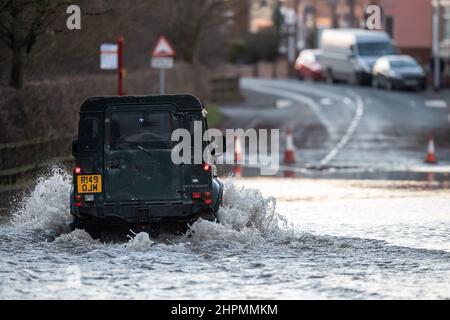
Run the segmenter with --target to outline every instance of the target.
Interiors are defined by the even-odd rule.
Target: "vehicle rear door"
[[[182,195],[181,188],[181,169],[171,161],[171,151],[172,147],[171,136],[177,125],[177,120],[174,113],[175,109],[172,105],[162,105],[158,106],[111,106],[107,109],[105,159],[105,196],[107,202],[169,201],[181,199]]]

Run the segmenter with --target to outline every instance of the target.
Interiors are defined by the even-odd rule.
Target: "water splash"
[[[290,236],[294,233],[294,229],[284,217],[276,213],[276,199],[272,197],[264,198],[261,191],[237,186],[232,179],[225,181],[224,199],[223,206],[219,212],[219,216],[220,224],[201,220],[192,225],[189,232],[192,236],[192,241],[197,242],[219,240],[236,241],[242,243],[247,243],[252,244],[263,243],[271,239],[280,237],[285,238]]]
[[[219,212],[220,224],[201,220],[193,224],[186,236],[175,240],[174,245],[185,243],[199,244],[203,242],[217,243],[222,242],[228,242],[254,244],[263,243],[271,239],[287,238],[292,234],[294,229],[283,216],[276,213],[276,199],[272,197],[264,198],[260,190],[238,187],[232,179],[227,179],[225,185],[223,206]],[[11,220],[12,227],[22,230],[33,231],[42,231],[55,237],[57,245],[67,243],[84,245],[89,244],[93,241],[88,234],[83,231],[77,231],[69,233],[69,225],[72,221],[69,208],[69,198],[72,178],[63,168],[53,167],[48,174],[39,178],[34,188],[25,196],[19,202],[16,210],[13,214]],[[142,251],[149,250],[156,244],[147,233],[139,233],[125,244],[126,248],[133,251]]]
[[[83,230],[75,230],[75,231],[61,235],[55,239],[54,244],[61,247],[80,248],[84,248],[88,250],[94,249],[102,245],[100,241],[93,239],[88,233]]]
[[[16,209],[11,218],[11,224],[18,228],[33,231],[41,231],[52,232],[60,234],[67,231],[72,220],[69,207],[70,200],[71,176],[63,169],[59,167],[52,167],[48,174],[40,177],[31,192],[22,198],[19,202]]]
[[[125,244],[125,248],[131,251],[139,251],[144,252],[142,251],[147,251],[156,244],[155,243],[154,241],[150,239],[150,237],[148,233],[143,232],[138,234],[137,234]]]

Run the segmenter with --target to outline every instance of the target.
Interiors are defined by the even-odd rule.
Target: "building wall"
[[[256,33],[264,30],[273,26],[273,13],[277,3],[277,0],[250,0],[250,32]]]
[[[431,0],[381,0],[380,2],[383,12],[384,19],[391,17],[393,18],[393,37],[396,44],[402,53],[412,55],[425,64],[429,61],[431,55],[432,39],[432,20],[433,8],[431,4]]]
[[[430,0],[382,0],[380,4],[382,6],[384,15],[394,17],[394,39],[400,48],[430,48],[432,44],[432,14],[433,9]]]

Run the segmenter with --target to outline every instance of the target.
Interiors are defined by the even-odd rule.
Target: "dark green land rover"
[[[71,196],[71,213],[75,218],[71,229],[83,229],[96,238],[102,237],[103,233],[111,229],[136,232],[145,231],[157,236],[161,229],[179,230],[200,218],[212,221],[217,219],[217,213],[222,203],[223,184],[216,176],[216,169],[213,163],[192,164],[174,164],[171,157],[172,150],[177,142],[170,141],[173,131],[177,129],[185,129],[193,134],[194,121],[202,123],[203,133],[208,129],[204,105],[196,97],[189,95],[157,96],[99,97],[87,99],[81,107],[78,139],[73,142],[72,151],[76,159]]]

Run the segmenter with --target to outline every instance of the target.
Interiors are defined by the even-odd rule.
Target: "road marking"
[[[330,135],[330,138],[334,140],[335,133],[334,126],[323,114],[320,107],[313,99],[299,93],[294,93],[288,90],[290,89],[281,89],[278,85],[277,89],[269,83],[264,84],[261,80],[261,84],[255,83],[251,84],[251,81],[243,81],[242,84],[243,88],[254,91],[263,93],[267,93],[305,103],[315,114],[319,120],[325,127]],[[354,104],[351,98],[344,96],[339,96],[339,99],[342,99],[346,105],[355,105],[356,109],[355,115],[344,135],[336,146],[327,154],[325,158],[320,161],[320,166],[326,166],[337,156],[348,143],[358,127],[360,122],[364,115],[365,110],[364,106],[364,102],[360,95],[351,90],[347,90],[349,94],[355,97],[356,103]],[[326,93],[323,93],[323,96],[330,96]]]
[[[332,104],[332,100],[329,98],[322,98],[320,101],[321,104],[327,106]]]
[[[363,100],[360,96],[350,90],[349,92],[355,96],[356,102],[356,110],[355,115],[352,121],[345,134],[339,142],[335,147],[320,163],[323,166],[327,166],[340,152],[348,143],[359,125],[361,120],[364,115],[364,104]]]
[[[305,96],[298,93],[295,93],[284,90],[262,85],[256,84],[252,84],[247,81],[242,83],[242,88],[249,90],[262,93],[270,94],[284,98],[293,100],[298,102],[303,103],[309,107],[311,111],[315,114],[318,119],[325,127],[330,136],[333,136],[335,131],[333,126],[331,122],[327,119],[321,110],[319,105],[311,98]]]
[[[278,109],[282,109],[289,108],[293,106],[293,102],[290,100],[281,99],[276,101],[276,108]]]
[[[425,106],[429,108],[437,108],[444,109],[448,107],[447,102],[443,100],[428,100],[425,102]]]

